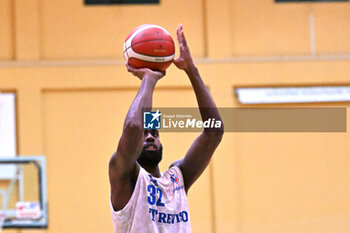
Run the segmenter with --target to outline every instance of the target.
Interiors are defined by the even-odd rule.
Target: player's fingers
[[[183,59],[179,59],[181,58],[173,60],[174,65],[178,68],[181,69],[182,69],[183,65]]]
[[[134,68],[128,64],[126,62],[126,65],[128,72],[132,73],[132,74],[141,80],[142,80],[142,75],[140,71]]]
[[[180,42],[180,32],[182,28],[182,26],[183,25],[179,24],[176,30],[177,37],[179,44]]]
[[[143,74],[143,73],[138,70],[135,69],[132,73],[132,74],[141,80],[142,80],[144,75]]]
[[[178,64],[180,59],[174,59],[173,62],[174,64]]]
[[[181,24],[179,24],[178,29],[179,27],[179,31],[183,30],[183,25]]]
[[[176,66],[178,65],[179,61],[179,59],[174,59],[173,62]]]
[[[135,76],[139,76],[138,77],[142,74],[142,70],[141,69],[137,69],[129,65],[128,66],[128,71],[135,75]]]
[[[183,29],[180,31],[180,36],[182,43],[184,46],[185,47],[187,47],[187,43],[185,35]]]
[[[166,75],[166,71],[155,71],[159,76],[161,78],[165,76]]]
[[[182,44],[179,46],[180,51],[180,55],[179,58],[183,58],[184,54],[184,48]]]
[[[177,29],[176,33],[177,37],[177,40],[178,42],[180,48],[182,43],[181,41],[180,30],[180,25]],[[180,51],[181,53],[181,50]]]
[[[132,72],[133,73],[135,69],[131,67],[128,63],[125,63],[126,67],[128,71],[128,72]]]

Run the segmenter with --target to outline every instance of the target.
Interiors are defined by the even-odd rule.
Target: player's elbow
[[[109,168],[114,167],[116,163],[116,152],[114,153],[113,154],[110,159],[109,162]]]
[[[222,121],[221,120],[219,125],[214,125],[217,127],[205,128],[203,132],[204,132],[205,136],[206,134],[207,136],[212,138],[219,139],[221,140],[223,136],[224,132],[224,126]]]
[[[224,134],[224,130],[223,125],[222,127],[213,129],[208,129],[204,130],[203,134],[204,134],[207,139],[215,144],[219,144],[220,143],[222,139]]]
[[[141,122],[133,121],[126,121],[123,128],[123,132],[127,134],[128,135],[133,135],[138,136],[142,134],[142,130],[143,130]]]

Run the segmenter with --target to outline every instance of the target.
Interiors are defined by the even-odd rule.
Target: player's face
[[[155,129],[149,130],[151,129],[146,129],[144,132],[144,139],[143,148],[141,153],[137,161],[138,161],[140,165],[156,166],[161,161],[162,157],[162,146],[160,142],[159,135],[159,131]]]
[[[144,132],[144,143],[143,145],[146,151],[155,151],[160,149],[161,145],[159,135],[159,131],[156,129],[145,129]]]

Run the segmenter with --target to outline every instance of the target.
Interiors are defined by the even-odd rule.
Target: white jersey
[[[191,233],[191,229],[189,211],[186,192],[185,193],[183,177],[181,171],[176,165],[167,170],[159,179],[154,177],[141,167],[133,193],[127,205],[121,211],[114,211],[112,204],[111,205],[115,233]]]

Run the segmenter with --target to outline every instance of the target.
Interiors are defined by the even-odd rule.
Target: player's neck
[[[162,176],[161,175],[160,170],[158,165],[156,166],[151,166],[143,165],[142,167],[149,173],[153,176],[158,178]]]

